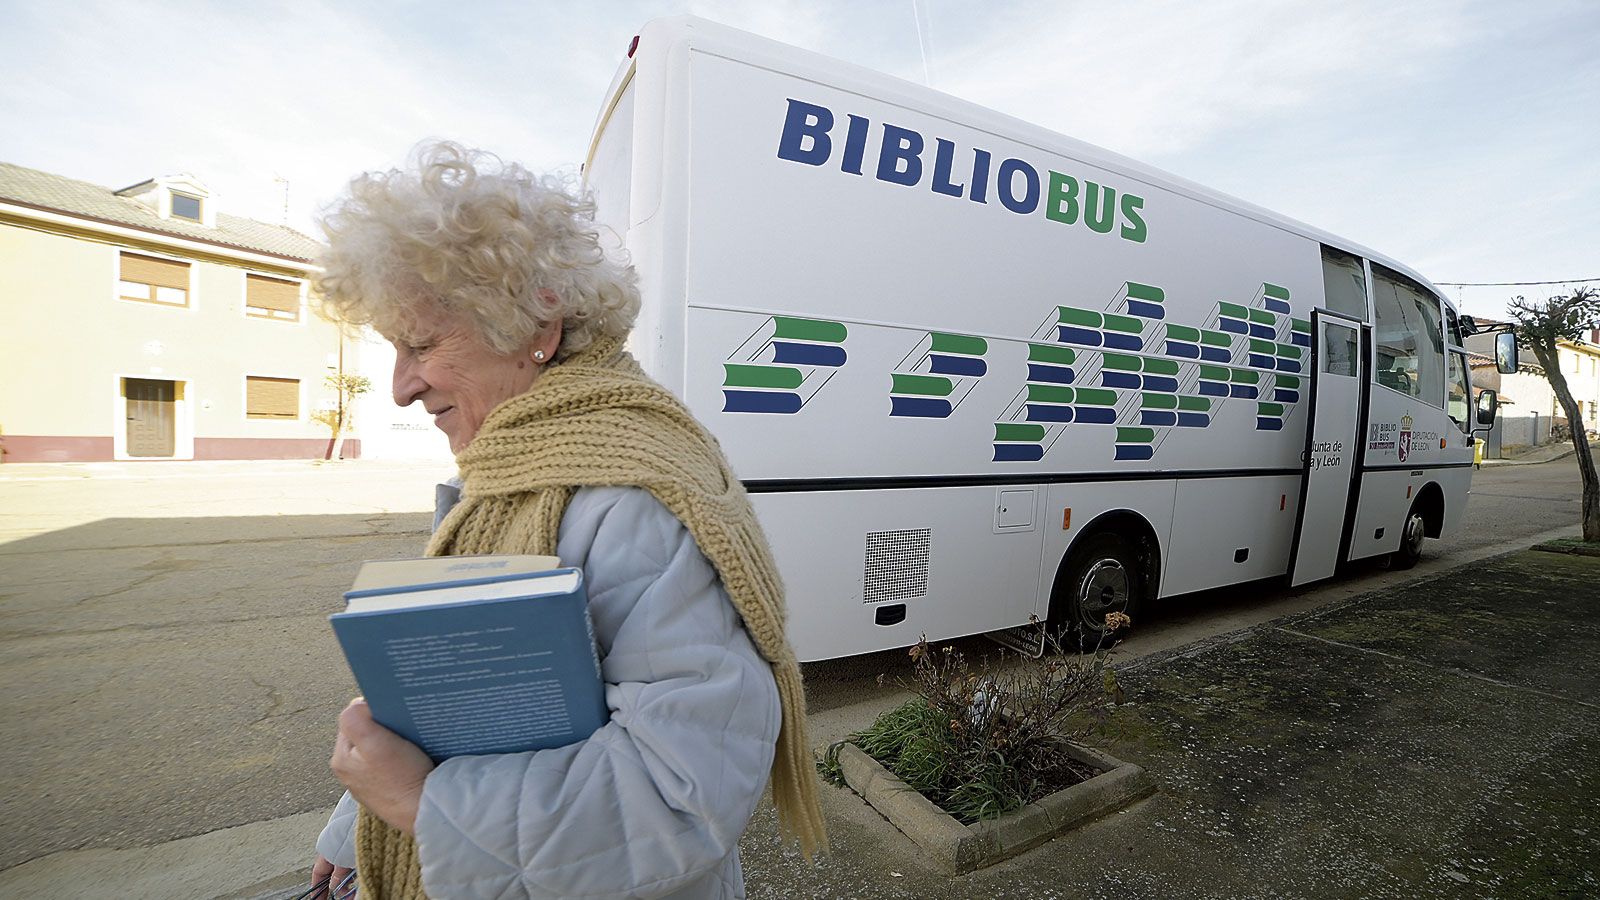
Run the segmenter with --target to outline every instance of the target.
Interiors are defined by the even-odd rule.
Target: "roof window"
[[[203,222],[202,209],[202,198],[191,195],[175,191],[171,192],[171,216],[197,222]]]

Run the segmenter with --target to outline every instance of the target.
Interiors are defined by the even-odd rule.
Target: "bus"
[[[1493,418],[1495,396],[1484,390],[1475,409],[1462,337],[1474,327],[1420,274],[1377,252],[1120,156],[900,79],[689,16],[651,21],[635,40],[602,102],[583,172],[603,234],[624,246],[639,274],[643,303],[630,351],[714,432],[751,497],[787,587],[790,638],[801,660],[813,661],[992,631],[1041,641],[1045,628],[1069,631],[1090,647],[1101,641],[1110,612],[1134,616],[1150,600],[1284,575],[1293,586],[1331,577],[1343,562],[1386,556],[1398,567],[1415,563],[1425,542],[1459,528],[1470,484],[1476,427]]]

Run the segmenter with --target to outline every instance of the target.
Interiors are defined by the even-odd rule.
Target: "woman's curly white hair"
[[[600,246],[593,199],[554,176],[537,176],[521,166],[449,141],[419,144],[408,169],[365,173],[351,180],[347,195],[326,211],[321,221],[328,243],[315,284],[327,314],[353,324],[370,324],[390,338],[407,336],[420,311],[430,304],[468,318],[485,344],[504,354],[518,351],[549,324],[559,321],[564,329],[557,360],[585,349],[599,336],[623,337],[631,328],[640,304],[636,273],[626,262],[610,258]]]

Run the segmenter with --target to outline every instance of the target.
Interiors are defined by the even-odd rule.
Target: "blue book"
[[[435,762],[452,756],[516,752],[563,746],[589,737],[608,717],[581,569],[567,568],[541,572],[504,574],[352,591],[346,594],[346,610],[329,618],[375,720],[421,747]]]

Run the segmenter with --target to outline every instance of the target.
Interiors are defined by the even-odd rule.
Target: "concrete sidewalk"
[[[1159,795],[988,870],[953,878],[934,870],[910,842],[846,789],[823,787],[834,852],[813,865],[779,844],[771,810],[763,805],[741,845],[751,898],[1586,896],[1600,890],[1600,618],[1596,614],[1600,559],[1527,551],[1485,560],[1432,577],[1136,660],[1119,670],[1128,699],[1108,728],[1107,749],[1154,772],[1162,786]],[[302,877],[321,815],[310,813],[144,848],[70,852],[39,859],[0,874],[0,896],[87,896],[112,883],[120,896],[287,897]],[[881,698],[816,716],[812,735],[819,744],[862,726],[886,706]]]
[[[1600,687],[1600,559],[1525,551],[1152,656],[1119,669],[1129,699],[1112,722],[1106,749],[1151,770],[1162,784],[1157,796],[988,870],[953,879],[922,864],[913,845],[848,792],[828,787],[827,809],[836,853],[814,868],[777,847],[771,822],[763,817],[744,843],[750,897],[1454,897],[1594,896],[1600,889]]]
[[[1510,465],[1532,465],[1555,461],[1575,455],[1576,451],[1570,442],[1562,441],[1539,446],[1513,457],[1490,459],[1483,459],[1482,467],[1490,467]]]

